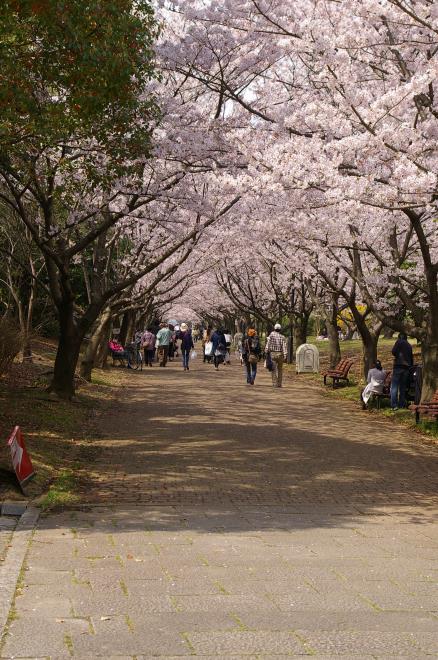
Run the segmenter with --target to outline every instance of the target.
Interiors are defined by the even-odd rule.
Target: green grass
[[[57,476],[45,496],[41,499],[40,504],[43,511],[46,511],[75,504],[79,501],[79,497],[76,493],[77,485],[77,480],[73,471],[69,470],[62,470]]]
[[[16,424],[20,426],[33,464],[36,476],[26,487],[26,494],[33,499],[42,497],[42,505],[45,509],[73,503],[75,490],[78,490],[79,480],[74,478],[77,462],[81,465],[91,458],[95,450],[91,440],[97,437],[94,411],[107,405],[112,399],[121,382],[121,372],[114,370],[95,370],[92,384],[82,383],[73,401],[65,401],[51,398],[45,391],[47,383],[41,376],[41,370],[50,368],[49,358],[45,355],[43,364],[28,365],[24,373],[21,365],[14,365],[9,378],[0,379],[0,433],[2,437],[7,438]],[[2,497],[14,498],[22,496],[12,481],[7,484],[0,484],[0,492]],[[3,466],[3,458],[0,454],[0,467],[10,468],[8,463]]]

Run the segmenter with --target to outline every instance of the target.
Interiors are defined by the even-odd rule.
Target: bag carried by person
[[[191,359],[195,359],[197,357],[197,353],[194,349],[191,353]]]
[[[254,353],[250,353],[248,357],[248,360],[250,364],[257,364],[258,362],[258,356]]]
[[[266,355],[266,357],[264,365],[265,367],[268,371],[272,371],[273,369],[273,364],[270,352],[269,351]]]
[[[211,341],[205,343],[204,350],[206,356],[211,356],[213,347],[213,345]]]

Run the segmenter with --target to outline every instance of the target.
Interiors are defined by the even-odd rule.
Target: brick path
[[[272,391],[265,372],[254,388],[247,388],[237,366],[218,374],[203,365],[186,374],[173,366],[130,375],[122,398],[102,420],[101,450],[84,495],[84,507],[41,519],[29,549],[23,581],[15,602],[17,617],[11,621],[1,647],[0,658],[25,657],[138,658],[195,656],[205,658],[278,658],[302,655],[351,658],[438,657],[438,470],[436,450],[417,443],[406,431],[395,431],[389,423],[327,398],[295,379],[281,391]]]

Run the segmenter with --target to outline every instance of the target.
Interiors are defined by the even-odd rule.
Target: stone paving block
[[[344,611],[366,611],[370,609],[370,605],[355,594],[349,594],[342,590],[337,591],[327,595],[321,595],[309,589],[286,594],[281,594],[275,593],[269,594],[273,602],[278,606],[280,610],[286,612],[298,610],[299,611],[333,611],[337,612]]]
[[[71,598],[71,603],[77,616],[90,616],[95,614],[99,616],[107,616],[121,614],[134,613],[140,609],[145,613],[169,613],[177,611],[177,606],[174,602],[171,595],[157,594],[124,594],[121,589],[115,587],[113,590],[95,591]]]
[[[153,655],[191,655],[191,649],[184,637],[176,631],[170,631],[161,626],[154,629],[146,627],[137,628],[130,617],[120,617],[107,621],[93,620],[95,634],[79,635],[72,635],[73,646],[75,654],[87,654],[92,656],[96,654],[107,655],[128,654],[132,656],[142,655],[146,653]]]
[[[429,654],[438,655],[438,625],[434,632],[422,632],[416,634],[420,646],[423,652]],[[438,621],[435,622],[438,623]]]
[[[371,602],[379,608],[383,610],[395,610],[410,611],[414,610],[421,611],[438,611],[438,600],[437,596],[430,596],[412,595],[404,592],[395,585],[389,582],[381,581],[374,581],[372,582],[352,582],[348,583],[348,588],[349,592],[357,594]]]
[[[297,630],[298,635],[303,638],[317,655],[321,653],[337,655],[351,654],[352,655],[367,654],[380,657],[401,656],[416,657],[416,653],[422,653],[415,634],[386,632],[371,633],[339,631],[328,633],[304,630]]]
[[[278,607],[268,598],[250,594],[243,596],[225,595],[220,594],[212,596],[176,596],[175,601],[178,611],[185,612],[239,612],[239,613],[251,611],[269,611],[274,612],[278,611]]]
[[[239,632],[217,633],[213,632],[208,634],[200,633],[189,633],[188,637],[197,655],[201,654],[208,655],[215,655],[221,657],[231,657],[237,654],[263,654],[268,653],[296,655],[307,655],[307,651],[294,634],[286,632],[246,631]]]
[[[29,612],[33,612],[38,615],[49,619],[54,618],[70,618],[73,614],[71,601],[67,598],[52,596],[36,596],[32,593],[24,590],[21,594],[16,596],[16,606],[20,608],[24,618],[27,618]]]
[[[18,518],[10,516],[0,516],[0,532],[4,532],[13,531],[15,528],[17,524],[18,520]]]
[[[64,657],[69,653],[70,641],[74,634],[82,635],[89,634],[89,621],[82,619],[69,619],[60,617],[58,621],[29,613],[26,616],[12,622],[9,628],[2,651],[3,657],[20,657],[57,656]]]
[[[19,517],[26,511],[27,505],[27,500],[17,500],[15,501],[5,501],[1,503],[0,516],[0,528],[2,525],[2,518],[8,516]]]
[[[157,628],[163,628],[169,631],[176,631],[180,633],[191,631],[231,631],[241,629],[242,625],[239,617],[233,613],[221,612],[175,612],[147,613],[137,608],[137,612],[129,613],[136,629],[139,628],[155,630]]]
[[[103,585],[117,580],[130,578],[134,580],[149,580],[147,581],[161,580],[164,576],[162,568],[157,560],[138,560],[136,557],[131,560],[119,556],[116,558],[106,558],[102,560],[84,561],[75,569],[74,574],[79,581],[88,580],[94,585]]]
[[[42,585],[55,584],[53,585],[71,584],[73,572],[71,569],[61,570],[51,570],[48,568],[41,568],[38,566],[28,566],[24,572],[23,576],[23,580],[26,586],[33,585]]]
[[[128,578],[124,581],[130,594],[135,595],[140,594],[149,595],[162,595],[166,594],[175,595],[212,595],[221,593],[222,582],[211,580],[206,578],[197,580],[183,579],[169,580],[163,577],[161,580],[136,580]]]
[[[231,656],[235,660],[261,660],[261,655],[246,655],[234,654]],[[218,655],[199,655],[198,653],[195,657],[199,660],[218,660]],[[146,655],[136,656],[136,660],[156,660],[156,656]],[[181,660],[181,656],[165,656],[165,660]],[[278,660],[281,660],[281,656],[276,655],[272,656],[263,655],[262,658],[274,657]],[[291,656],[287,656],[289,660]],[[193,656],[193,652],[191,655]]]

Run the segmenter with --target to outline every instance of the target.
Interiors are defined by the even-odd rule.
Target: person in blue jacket
[[[224,362],[227,348],[226,347],[226,339],[224,333],[222,329],[217,329],[211,337],[212,347],[212,351],[214,363],[215,370],[217,371],[220,363]]]
[[[190,353],[194,346],[192,335],[186,323],[182,323],[180,329],[181,348],[183,367],[184,371],[189,370]]]

